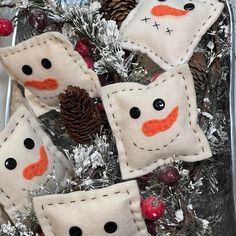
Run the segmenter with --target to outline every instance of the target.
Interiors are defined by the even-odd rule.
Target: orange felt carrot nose
[[[177,106],[168,114],[166,118],[158,120],[156,119],[146,121],[142,126],[142,130],[145,136],[153,136],[158,133],[161,132],[168,130],[175,122],[177,120],[178,114],[178,106]]]
[[[48,165],[48,157],[45,150],[43,146],[41,146],[39,152],[40,156],[39,161],[31,164],[24,168],[23,173],[23,175],[25,179],[30,180],[34,177],[37,176],[41,176],[47,171]]]
[[[58,83],[56,79],[53,78],[49,78],[47,79],[40,81],[42,80],[26,80],[24,84],[26,87],[30,87],[40,90],[54,90],[58,88]]]
[[[151,10],[152,15],[157,16],[168,16],[166,15],[175,16],[181,16],[186,15],[189,11],[177,9],[166,5],[156,5],[158,6],[154,6]]]

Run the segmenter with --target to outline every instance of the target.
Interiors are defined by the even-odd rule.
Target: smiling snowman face
[[[5,68],[12,78],[31,91],[41,103],[50,106],[55,106],[59,103],[58,94],[64,91],[68,85],[78,86],[85,89],[89,93],[91,97],[99,96],[100,90],[100,84],[97,76],[92,70],[88,69],[86,64],[80,55],[74,51],[73,47],[69,41],[61,34],[54,32],[50,32],[35,37],[12,47],[0,49],[0,60]]]
[[[37,189],[41,185],[54,191],[57,189],[56,182],[47,178],[49,174],[55,175],[57,182],[63,183],[62,182],[71,175],[71,166],[64,156],[57,149],[45,133],[41,129],[38,123],[26,108],[22,106],[14,113],[6,127],[0,134],[0,170],[1,174],[0,183],[0,202],[13,221],[16,211],[21,211],[24,207],[29,205],[28,192],[30,190]]]
[[[121,29],[122,46],[129,50],[138,50],[148,55],[152,60],[158,64],[165,70],[167,70],[174,66],[186,63],[190,58],[194,50],[201,38],[219,16],[223,8],[223,4],[213,0],[206,1],[198,0],[148,0],[150,1],[142,0],[133,11],[129,14],[127,18],[123,23]]]
[[[196,161],[210,157],[211,153],[207,140],[203,133],[196,123],[197,115],[196,100],[193,81],[191,73],[187,65],[183,65],[171,70],[158,77],[154,82],[147,86],[141,85],[137,83],[123,83],[107,86],[102,89],[102,98],[109,122],[115,136],[118,150],[120,166],[123,179],[134,178],[146,174],[150,172],[159,166],[173,161],[177,159],[187,161]]]
[[[100,236],[148,236],[147,229],[140,211],[140,195],[136,181],[131,181],[119,184],[118,184],[105,188],[96,190],[75,192],[74,193],[49,196],[37,197],[33,199],[34,207],[36,214],[45,236],[89,236],[93,235]]]

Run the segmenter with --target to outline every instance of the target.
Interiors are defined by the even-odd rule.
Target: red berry
[[[13,31],[13,25],[11,21],[7,19],[1,18],[0,21],[0,36],[9,36]]]
[[[156,80],[156,79],[162,74],[158,72],[156,73],[151,77],[150,81],[152,82]]]
[[[40,32],[44,30],[48,25],[48,17],[46,13],[44,11],[40,10],[33,10],[30,15],[28,20],[31,26],[38,31],[40,31]]]
[[[97,47],[93,44],[92,44],[90,40],[86,38],[84,38],[80,40],[81,42],[90,48],[94,48]]]
[[[89,69],[93,69],[94,68],[94,64],[93,60],[89,57],[85,57],[83,58],[87,65]]]
[[[75,49],[82,57],[88,57],[90,53],[90,50],[88,46],[82,41],[78,41],[76,44]]]
[[[103,103],[99,102],[100,103],[96,103],[98,104],[96,105],[98,110],[100,111],[104,111],[104,108]]]
[[[147,227],[148,233],[152,236],[156,236],[157,234],[156,230],[156,226],[154,222],[150,220],[146,219],[145,222]]]
[[[145,218],[150,220],[155,221],[159,219],[164,215],[165,209],[166,208],[165,204],[161,198],[159,197],[153,196],[149,196],[149,197],[145,199],[142,203],[142,212]]]
[[[173,166],[164,166],[160,168],[158,175],[158,181],[163,183],[168,186],[173,186],[177,184],[180,178],[180,175],[178,169]]]

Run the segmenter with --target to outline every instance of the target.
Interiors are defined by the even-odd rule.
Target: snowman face
[[[51,32],[40,35],[21,43],[14,47],[6,48],[0,50],[0,59],[3,65],[12,78],[28,89],[44,104],[51,106],[59,104],[58,98],[58,94],[62,92],[69,85],[74,85],[85,89],[89,93],[91,97],[99,96],[100,84],[96,75],[93,71],[87,68],[87,66],[80,55],[75,51],[69,41],[60,34]]]
[[[147,230],[140,211],[140,197],[138,187],[135,180],[123,183],[114,185],[103,189],[88,191],[83,191],[60,195],[37,197],[33,199],[34,207],[37,216],[45,236],[92,236],[90,235],[105,236],[111,235],[118,236],[148,236]]]
[[[188,66],[186,65],[170,70],[158,77],[154,82],[147,86],[145,86],[135,83],[126,83],[116,84],[102,88],[102,98],[109,122],[111,126],[116,139],[122,176],[124,179],[137,177],[148,173],[161,165],[168,163],[177,159],[188,161],[195,161],[210,157],[211,153],[208,143],[203,133],[196,123],[197,109],[193,80]]]
[[[30,190],[37,189],[41,185],[52,190],[56,189],[56,183],[48,179],[47,176],[55,173],[55,176],[58,182],[63,182],[66,177],[71,173],[71,167],[65,157],[61,154],[42,130],[39,125],[26,108],[20,107],[11,118],[6,128],[0,133],[0,170],[1,174],[0,183],[0,187],[1,193],[0,198],[0,202],[13,220],[17,210],[19,211],[23,209],[23,207],[29,205],[28,192]]]
[[[223,8],[223,4],[213,0],[208,1],[196,0],[149,0],[151,1],[142,0],[133,11],[129,14],[127,18],[123,23],[121,28],[122,36],[122,43],[124,48],[131,50],[138,50],[147,55],[164,69],[167,70],[176,65],[183,64],[188,61],[201,38],[207,30],[215,21],[219,16]]]

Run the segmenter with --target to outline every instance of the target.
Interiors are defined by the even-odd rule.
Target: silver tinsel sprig
[[[0,2],[0,7],[8,7],[12,8],[16,11],[24,9],[28,9],[32,7],[40,7],[40,8],[45,6],[46,2],[48,2],[48,4],[51,0],[19,0],[4,0]]]
[[[76,188],[80,190],[83,189],[87,190],[90,189],[94,189],[104,187],[113,184],[119,180],[119,169],[117,159],[115,152],[115,143],[111,134],[107,135],[103,134],[104,135],[97,135],[94,141],[91,145],[79,145],[75,146],[71,154],[68,150],[64,150],[68,157],[73,163],[74,171],[76,175],[77,179],[77,184]]]
[[[90,40],[96,47],[95,52],[99,55],[99,59],[95,62],[95,70],[98,74],[102,74],[111,72],[116,73],[124,79],[128,77],[129,66],[131,65],[131,59],[124,59],[125,52],[122,50],[120,40],[120,33],[118,29],[115,21],[108,20],[108,21],[104,19],[102,14],[98,13],[102,5],[98,2],[94,2],[82,6],[74,5],[67,5],[62,8],[60,13],[57,9],[51,9],[50,17],[56,22],[61,23],[67,22],[68,24],[72,25],[74,29],[77,33],[82,34]]]
[[[52,20],[51,25],[54,21],[59,26],[63,26],[60,30],[72,40],[79,37],[74,34],[82,35],[90,40],[93,45],[95,45],[94,56],[95,61],[94,66],[95,72],[99,75],[108,73],[113,73],[119,75],[122,81],[129,81],[140,82],[145,84],[149,81],[147,78],[147,71],[142,66],[138,67],[136,63],[133,61],[134,57],[134,53],[132,53],[128,56],[125,56],[125,53],[121,46],[120,35],[116,22],[111,20],[105,20],[102,13],[99,13],[102,5],[98,2],[84,0],[78,1],[45,0],[41,1],[35,0],[11,0],[5,1],[6,5],[12,5],[16,11],[38,8],[42,9],[49,14],[49,18]],[[25,40],[37,34],[31,27],[26,27],[22,26],[20,30],[20,41]],[[27,19],[25,19],[23,14],[23,17],[19,17],[19,24],[27,25]],[[46,30],[50,31],[52,30],[49,25]]]
[[[35,235],[26,225],[20,222],[16,222],[15,225],[13,225],[9,222],[5,224],[3,224],[1,225],[0,230],[0,235],[3,236],[31,236]]]
[[[179,171],[181,178],[177,184],[171,187],[166,186],[158,181],[159,171],[164,168],[170,165],[160,167],[151,175],[147,178],[143,177],[139,178],[139,185],[142,190],[142,185],[144,180],[145,187],[141,193],[144,197],[152,195],[160,196],[164,201],[166,205],[166,210],[164,216],[158,220],[155,224],[157,228],[158,235],[185,236],[208,236],[212,235],[212,226],[207,219],[200,213],[198,208],[197,208],[200,198],[212,191],[212,195],[218,191],[217,184],[217,165],[214,160],[210,161],[205,161],[199,165],[191,164],[186,165],[181,161],[177,161],[173,164]]]

